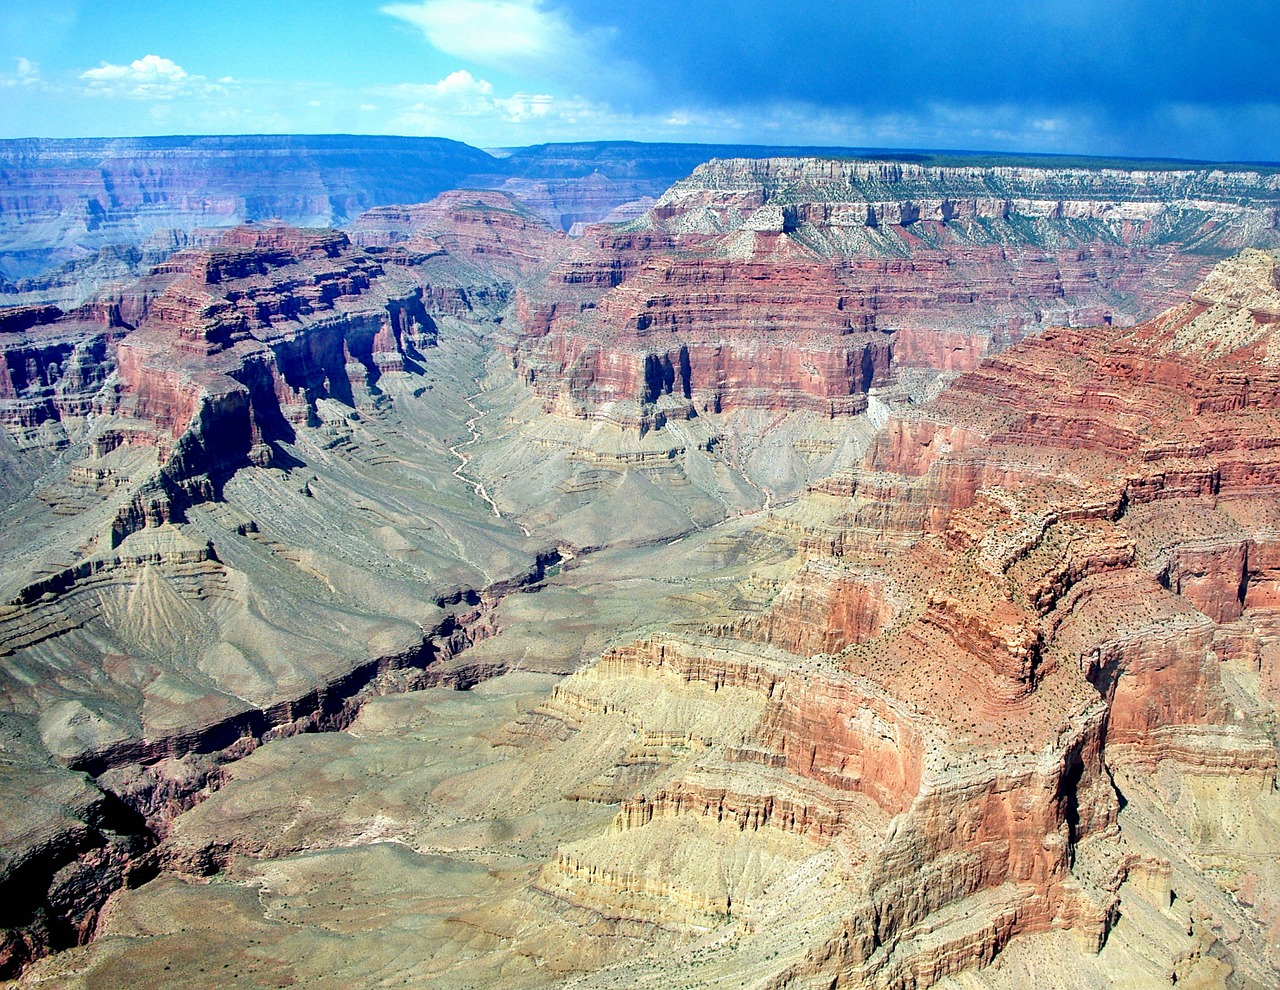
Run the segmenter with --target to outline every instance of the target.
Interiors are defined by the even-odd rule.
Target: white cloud
[[[392,133],[450,137],[483,147],[555,140],[600,140],[656,133],[668,138],[680,132],[649,118],[612,110],[608,105],[577,96],[566,97],[520,91],[500,96],[489,81],[475,78],[464,70],[458,70],[436,84],[406,84],[377,90],[377,97],[399,106],[389,112],[385,126]]]
[[[485,80],[476,80],[467,70],[456,70],[437,83],[422,86],[423,92],[444,99],[463,99],[485,98],[492,94],[492,85]]]
[[[492,84],[484,80],[478,80],[465,70],[457,70],[438,82],[429,84],[403,84],[389,88],[385,93],[400,101],[411,100],[415,102],[408,109],[416,113],[428,113],[440,116],[474,116],[495,113]]]
[[[169,59],[149,54],[127,66],[104,63],[98,68],[85,71],[80,77],[90,82],[114,82],[122,80],[157,83],[155,82],[179,83],[189,75],[181,67]]]
[[[510,110],[520,117],[543,117],[541,91],[550,90],[558,100],[609,99],[636,104],[660,97],[661,88],[648,70],[616,51],[617,28],[576,25],[560,0],[417,0],[386,4],[381,11],[416,28],[437,51],[497,74],[504,80],[518,79],[525,89],[525,98]]]
[[[170,59],[152,54],[148,54],[127,65],[117,65],[104,62],[98,67],[81,72],[80,78],[87,84],[86,92],[91,95],[145,99],[172,99],[181,94],[194,94],[211,89],[204,77],[187,73],[182,67]]]
[[[516,122],[547,117],[558,105],[562,110],[566,101],[556,101],[552,96],[544,94],[536,94],[516,93],[511,97],[494,101],[495,105],[502,110],[510,121]]]
[[[39,65],[30,59],[23,57],[18,57],[13,60],[16,64],[16,69],[13,75],[0,74],[0,88],[8,88],[20,86],[29,87],[44,86],[44,79],[42,78]]]
[[[558,11],[544,9],[541,0],[426,0],[417,4],[392,4],[382,8],[383,12],[419,28],[434,47],[447,54],[486,65],[500,67],[513,60],[526,64],[546,62],[554,58],[579,56],[591,47],[590,39],[577,34]]]
[[[460,68],[435,83],[395,85],[364,91],[387,109],[382,128],[391,133],[450,137],[483,147],[557,140],[659,139],[687,139],[691,128],[695,139],[704,139],[703,127],[719,130],[736,130],[740,126],[734,117],[717,112],[678,111],[652,115],[640,115],[616,110],[605,103],[578,96],[566,96],[520,90],[501,94],[491,82]]]

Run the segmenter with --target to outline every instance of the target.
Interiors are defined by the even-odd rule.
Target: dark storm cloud
[[[1157,117],[1174,104],[1229,110],[1280,103],[1280,73],[1275,72],[1280,6],[1275,0],[1226,3],[1197,0],[1034,0],[1022,3],[991,0],[808,3],[788,0],[766,5],[718,0],[681,3],[665,0],[634,4],[574,2],[570,7],[579,22],[617,28],[616,50],[647,69],[653,87],[647,96],[710,107],[790,102],[876,113],[908,112],[927,105],[996,105],[1087,110],[1119,137],[1162,125]]]
[[[580,20],[619,28],[618,49],[647,67],[664,89],[684,97],[729,102],[804,100],[830,105],[875,103],[885,110],[926,101],[989,102],[1089,101],[1112,105],[1197,101],[1235,103],[1280,100],[1280,74],[1275,71],[1280,5],[1274,2],[1209,3],[1202,0],[1077,0],[1065,2],[990,0],[807,3],[790,0],[764,5],[718,0],[696,3],[655,0],[642,4],[579,3],[572,6]]]
[[[867,0],[363,0],[340,2],[225,0],[212,22],[193,6],[124,0],[0,0],[0,133],[12,136],[198,132],[329,131],[444,135],[492,147],[552,141],[618,139],[1055,152],[1280,161],[1280,75],[1274,68],[1280,24],[1280,0],[1026,0]]]

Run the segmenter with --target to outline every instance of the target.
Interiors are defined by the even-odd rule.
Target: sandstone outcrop
[[[686,405],[687,415],[741,408],[812,410],[829,415],[849,415],[866,409],[866,391],[887,378],[891,346],[885,336],[875,332],[828,268],[818,265],[743,264],[712,259],[687,262],[651,262],[601,299],[590,319],[599,321],[603,333],[586,337],[563,327],[539,344],[535,358],[522,362],[527,379],[555,411],[586,417],[610,403],[639,403],[642,408]]]
[[[1128,324],[1185,297],[1208,269],[1208,256],[1277,242],[1279,190],[1272,175],[1212,172],[1139,173],[1104,170],[955,167],[802,159],[737,160],[703,164],[626,227],[627,236],[591,227],[544,283],[521,290],[511,356],[551,411],[588,418],[598,414],[647,429],[673,413],[753,407],[847,415],[864,411],[868,389],[886,383],[892,369],[921,370],[925,378],[970,370],[988,353],[1046,325]],[[747,369],[768,366],[768,387]]]
[[[442,250],[462,262],[470,262],[488,272],[515,281],[552,265],[568,244],[568,238],[517,201],[502,193],[452,190],[427,203],[404,207],[381,207],[365,212],[346,229],[355,244],[365,247],[400,247],[432,254]]]

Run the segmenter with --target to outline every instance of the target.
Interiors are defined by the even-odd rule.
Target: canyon
[[[227,211],[123,199],[103,241],[66,233],[76,252],[116,251],[128,263],[27,282],[0,313],[0,743],[3,747],[0,973],[16,987],[379,985],[884,987],[1273,986],[1280,977],[1280,800],[1276,791],[1280,440],[1280,175],[1248,170],[710,155],[652,188],[685,149],[628,158],[620,146],[549,146],[496,158],[441,142],[419,185],[304,209],[303,227]],[[119,237],[153,222],[181,232],[160,250]]]

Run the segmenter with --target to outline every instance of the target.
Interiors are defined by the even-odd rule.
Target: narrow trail
[[[743,454],[740,443],[740,437],[738,431],[732,431],[730,441],[732,461],[736,463],[739,474],[743,480],[763,497],[763,504],[757,509],[746,511],[742,515],[753,515],[759,512],[767,513],[775,507],[775,491],[761,483],[756,482],[751,476],[747,468],[747,459]],[[765,434],[780,423],[783,417],[779,416],[764,430]]]
[[[466,468],[472,456],[464,450],[480,441],[480,435],[476,424],[488,414],[473,402],[485,391],[481,388],[476,392],[463,398],[474,415],[465,423],[471,438],[460,444],[449,446],[449,450],[460,462],[453,472],[454,476],[472,488],[476,494],[491,508],[495,517],[499,519],[505,518],[482,482],[467,475]],[[530,530],[522,524],[516,523],[526,537],[532,536]]]
[[[728,446],[724,460],[727,467],[735,469],[742,480],[762,497],[763,501],[759,507],[752,509],[739,509],[736,515],[747,516],[769,512],[777,505],[785,504],[785,502],[775,502],[775,492],[768,487],[754,480],[747,468],[747,459],[741,449],[740,438],[737,431],[730,431]],[[770,429],[780,421],[782,417],[778,417],[766,430]]]

